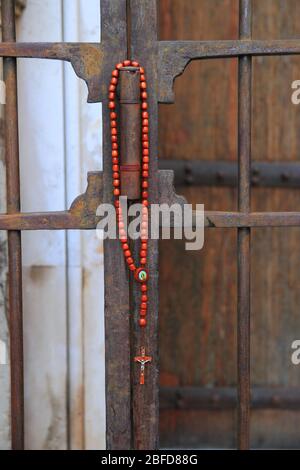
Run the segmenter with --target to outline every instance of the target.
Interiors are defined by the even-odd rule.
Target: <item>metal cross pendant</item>
[[[145,347],[141,347],[141,355],[134,358],[134,361],[140,363],[140,382],[139,380],[140,385],[144,385],[145,383],[145,366],[146,364],[151,362],[152,361],[152,357],[150,356],[146,356],[145,353]]]

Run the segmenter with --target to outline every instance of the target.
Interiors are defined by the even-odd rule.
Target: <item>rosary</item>
[[[113,188],[114,202],[119,232],[119,237],[128,269],[134,274],[134,280],[140,284],[141,298],[139,316],[139,326],[144,329],[147,324],[147,314],[148,290],[147,283],[149,276],[147,268],[148,230],[148,204],[149,150],[149,119],[147,97],[147,86],[144,68],[140,67],[138,62],[129,60],[125,60],[121,63],[117,64],[115,68],[112,72],[108,95],[109,102],[111,135],[112,167]],[[121,194],[120,169],[122,168],[120,164],[119,154],[117,114],[116,109],[116,92],[120,71],[124,67],[134,67],[139,68],[140,74],[140,90],[142,121],[142,177],[141,181],[142,199],[141,197],[142,207],[141,222],[140,226],[141,242],[140,256],[139,260],[140,266],[136,266],[130,249],[126,231],[119,197]],[[135,362],[140,364],[140,385],[145,384],[145,364],[152,362],[152,357],[146,355],[146,351],[144,345],[140,349],[140,354],[134,358]]]

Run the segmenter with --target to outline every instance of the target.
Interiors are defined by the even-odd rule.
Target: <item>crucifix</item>
[[[145,383],[145,366],[146,364],[151,362],[152,361],[152,357],[150,356],[146,356],[146,352],[144,347],[141,347],[141,355],[134,358],[134,361],[139,363],[140,365],[140,379],[139,381],[140,385],[144,385]]]

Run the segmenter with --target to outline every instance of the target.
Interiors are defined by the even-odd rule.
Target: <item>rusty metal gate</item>
[[[173,103],[173,81],[183,73],[190,60],[235,57],[239,58],[239,89],[238,160],[239,165],[238,188],[238,212],[205,212],[205,224],[207,228],[229,227],[238,229],[237,253],[238,273],[238,409],[237,442],[239,448],[247,449],[249,444],[250,378],[250,245],[251,227],[300,226],[300,212],[251,212],[250,190],[251,178],[251,56],[300,54],[300,40],[251,40],[252,0],[240,0],[240,40],[210,41],[157,41],[157,0],[101,0],[102,40],[100,44],[72,43],[15,43],[14,0],[2,0],[2,39],[0,54],[4,59],[4,76],[6,87],[5,143],[7,174],[7,214],[0,214],[0,230],[8,230],[9,270],[9,304],[11,348],[12,449],[24,449],[24,414],[21,237],[21,230],[36,230],[95,229],[97,224],[96,209],[101,202],[112,202],[111,179],[110,130],[109,115],[107,111],[107,87],[113,67],[125,58],[135,58],[146,68],[149,84],[149,110],[151,114],[150,143],[151,160],[150,173],[151,183],[150,202],[184,203],[184,199],[174,193],[172,171],[158,169],[157,147],[158,103]],[[20,213],[19,157],[18,152],[17,57],[64,60],[71,63],[76,74],[87,83],[89,103],[103,102],[103,141],[104,171],[89,173],[86,193],[77,197],[68,211],[45,213]],[[144,387],[138,386],[137,370],[132,365],[141,333],[132,320],[138,315],[138,307],[135,303],[135,287],[130,287],[121,249],[117,240],[105,240],[105,247],[106,400],[107,404],[107,449],[154,449],[158,447],[158,246],[157,241],[149,239],[150,261],[150,279],[149,326],[144,344],[153,358],[153,366],[148,370],[147,383]]]

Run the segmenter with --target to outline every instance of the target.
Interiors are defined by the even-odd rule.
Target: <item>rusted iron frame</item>
[[[158,69],[159,85],[158,100],[163,103],[172,102],[174,98],[172,89],[174,79],[182,73],[191,60],[200,59],[237,57],[243,55],[261,56],[268,55],[288,55],[300,53],[300,42],[297,38],[290,40],[273,40],[269,41],[259,40],[199,41],[158,41],[159,55],[159,65]],[[89,90],[88,102],[100,102],[105,98],[106,90],[102,78],[102,70],[106,63],[106,45],[94,43],[20,43],[8,42],[0,44],[0,57],[38,58],[45,59],[63,60],[71,62],[76,74],[86,82]]]
[[[235,387],[215,387],[211,388],[199,387],[160,387],[160,410],[174,409],[179,410],[211,410],[211,411],[236,409],[237,405],[237,395]],[[251,409],[300,410],[300,387],[293,388],[279,387],[253,387],[251,390]]]
[[[148,243],[149,257],[148,267],[150,275],[148,284],[149,300],[147,312],[147,327],[143,330],[136,324],[139,316],[139,289],[135,282],[132,292],[134,300],[132,314],[135,321],[132,327],[132,354],[139,353],[139,346],[145,346],[147,354],[152,356],[151,367],[148,367],[146,385],[142,387],[138,385],[139,373],[137,366],[133,370],[132,393],[133,431],[134,449],[157,449],[159,437],[158,427],[159,419],[158,378],[159,357],[158,352],[158,241],[149,239]],[[138,61],[145,68],[148,85],[148,109],[150,117],[149,136],[150,146],[149,187],[149,203],[159,203],[158,165],[158,111],[157,80],[158,54],[157,27],[157,0],[129,0],[131,19],[130,23],[131,31],[130,51],[131,57]]]
[[[208,161],[199,159],[191,160],[185,160],[159,159],[159,168],[164,169],[169,169],[174,171],[174,182],[176,186],[221,186],[236,187],[238,180],[238,167],[236,161],[224,161],[220,160],[214,161]],[[252,161],[251,170],[251,185],[257,187],[265,187],[292,188],[300,189],[300,165],[298,162],[258,161]]]
[[[242,450],[248,449],[250,444],[250,238],[251,234],[249,227],[238,228],[237,253],[238,287],[237,318],[237,353],[238,407],[237,436],[238,448]],[[252,57],[243,55],[239,57],[238,78],[238,167],[239,171],[238,178],[238,207],[240,212],[249,213],[251,204],[250,196],[251,164],[251,129],[252,61]],[[239,0],[240,40],[250,40],[252,32],[252,0]]]
[[[211,228],[238,228],[271,227],[295,227],[299,226],[300,218],[300,212],[250,212],[252,213],[231,212],[205,211],[205,226]],[[193,226],[196,227],[196,219],[194,216]]]
[[[153,98],[150,104],[155,117],[157,113],[157,102],[171,102],[173,97],[172,88],[174,79],[181,74],[190,60],[205,58],[232,57],[247,55],[267,55],[300,54],[300,45],[298,40],[284,41],[239,41],[191,42],[187,41],[167,42],[156,41],[156,7],[154,0],[147,3],[132,0],[133,12],[137,21],[133,28],[132,50],[136,58],[147,65],[147,70],[154,84],[159,75],[158,96],[153,91]],[[116,242],[106,241],[105,271],[107,280],[105,284],[106,299],[107,399],[108,448],[127,448],[131,445],[130,416],[126,413],[130,400],[130,384],[127,379],[130,365],[122,367],[122,375],[119,374],[119,362],[112,342],[122,344],[122,355],[130,350],[128,334],[128,298],[125,285],[126,275],[120,251]],[[30,57],[67,60],[71,62],[77,75],[87,82],[89,89],[89,102],[103,101],[106,105],[106,89],[111,67],[126,55],[122,48],[128,36],[125,0],[102,0],[102,18],[110,18],[102,26],[102,44],[14,44],[12,37],[10,42],[1,46],[0,56],[9,57]],[[16,209],[14,214],[0,215],[0,220],[7,230],[27,229],[47,228],[94,228],[92,219],[82,224],[81,214],[78,218],[71,211],[49,214],[19,214]],[[208,227],[290,226],[299,225],[299,213],[266,213],[252,214],[245,211],[241,213],[229,213],[207,212],[205,218]],[[142,401],[138,390],[134,386],[133,394],[134,434],[145,417],[145,403],[150,403],[155,415],[150,424],[151,431],[148,437],[146,427],[139,438],[133,437],[134,447],[141,448],[150,442],[153,449],[157,446],[157,373],[157,366],[153,370],[146,399]],[[104,201],[111,202],[109,145],[105,136],[109,134],[109,124],[104,112],[104,170],[108,178],[104,185]],[[153,347],[157,359],[157,341],[156,336],[158,296],[154,297],[150,309],[153,325],[149,338],[153,341]],[[157,163],[155,154],[153,161],[153,183],[152,202],[157,200]],[[157,243],[153,242],[153,257],[152,261],[153,273],[157,273]],[[157,139],[157,130],[153,128],[151,145],[156,155]],[[156,293],[157,289],[157,275],[153,279],[151,287]],[[134,343],[139,343],[139,333],[134,331]],[[142,34],[135,25],[145,23],[147,17]],[[146,45],[144,39],[144,30],[151,39]],[[113,278],[118,287],[116,292],[112,282]],[[115,415],[125,417],[117,422]],[[117,43],[115,39],[115,31],[119,34]],[[116,274],[114,266],[121,266]],[[24,228],[24,221],[28,224]]]
[[[80,230],[87,229],[95,229],[100,219],[92,212],[81,217],[80,213],[75,213],[71,211],[46,212],[38,213],[19,213],[0,215],[0,230],[14,231],[19,230],[51,230],[76,229]],[[300,212],[254,212],[250,213],[217,211],[204,211],[204,228],[239,228],[288,227],[300,227]],[[193,210],[192,223],[191,227],[196,228],[197,220],[197,213]],[[171,214],[170,225],[174,228],[174,221]]]
[[[103,69],[108,53],[106,44],[86,43],[16,43],[11,42],[0,44],[0,57],[31,58],[42,59],[61,60],[70,62],[77,76],[85,81],[88,87],[88,103],[99,102],[103,100],[107,91],[102,79]]]
[[[35,213],[22,213],[20,212],[8,214],[0,214],[0,230],[53,230],[76,229],[95,229],[99,220],[97,217],[96,212],[99,205],[103,200],[102,189],[102,172],[88,172],[88,186],[86,192],[75,199],[71,205],[70,209],[66,211],[58,211]]]
[[[252,40],[247,38],[238,40],[212,41],[160,41],[159,44],[159,102],[164,103],[172,103],[174,99],[173,83],[176,78],[183,73],[188,64],[193,60],[200,59],[227,58],[241,57],[246,55],[255,56],[296,55],[300,53],[300,43],[299,39],[285,40]]]
[[[8,290],[9,300],[8,305],[10,341],[11,373],[11,427],[12,449],[17,450],[24,449],[24,378],[23,355],[23,323],[22,300],[22,271],[21,248],[21,231],[14,230],[8,232]],[[6,87],[6,109],[4,133],[5,137],[5,150],[7,193],[7,213],[11,214],[19,212],[20,208],[19,150],[18,133],[17,75],[16,59],[10,57],[3,60],[4,79]],[[2,0],[1,4],[2,26],[2,41],[15,41],[15,17],[14,0]]]
[[[104,239],[105,326],[105,352],[106,394],[106,447],[110,450],[123,450],[132,448],[131,389],[131,383],[130,376],[131,368],[129,291],[128,286],[128,270],[125,264],[121,245],[118,240]],[[101,0],[101,44],[105,49],[102,73],[99,79],[102,92],[103,152],[103,202],[113,204],[111,147],[110,136],[110,118],[108,107],[107,90],[115,64],[123,61],[127,54],[127,29],[126,0]]]

